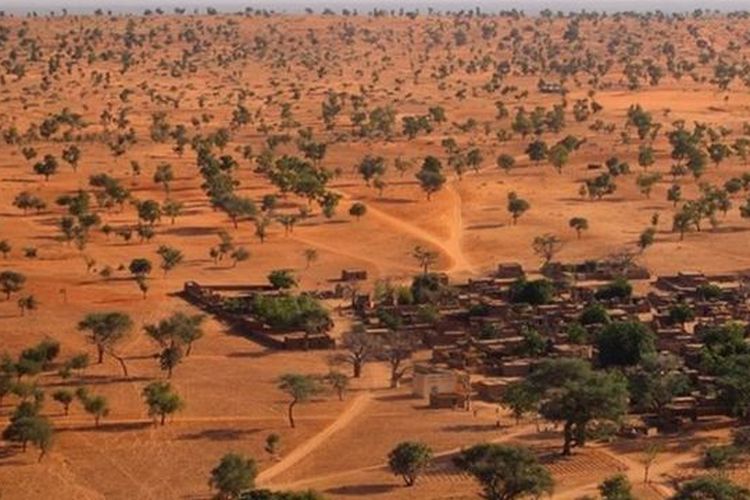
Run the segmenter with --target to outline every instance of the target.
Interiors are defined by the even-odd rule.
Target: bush
[[[632,294],[632,285],[624,278],[621,277],[614,280],[601,288],[596,292],[595,297],[599,300],[607,300],[618,299],[622,300],[629,299]]]
[[[510,300],[514,303],[524,303],[532,305],[543,305],[551,302],[554,296],[554,288],[551,282],[543,279],[531,281],[520,278],[511,285],[510,294]]]
[[[708,468],[723,469],[728,467],[734,463],[739,457],[739,450],[735,447],[731,445],[727,445],[723,446],[714,446],[707,448],[704,454],[703,462],[704,467]]]
[[[315,299],[306,295],[295,296],[291,295],[274,296],[262,295],[255,295],[252,306],[252,314],[256,316],[258,320],[262,321],[275,329],[287,330],[292,329],[304,329],[308,319],[314,316],[327,318],[330,323],[330,316],[327,310]]]
[[[601,324],[606,324],[610,323],[610,317],[605,307],[600,304],[591,304],[584,309],[581,314],[579,320],[582,325]]]

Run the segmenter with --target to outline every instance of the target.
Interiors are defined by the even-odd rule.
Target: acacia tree
[[[6,300],[10,300],[11,294],[18,292],[23,289],[26,279],[25,275],[14,271],[7,270],[0,272],[0,290],[5,294]]]
[[[554,257],[563,247],[563,242],[556,236],[550,233],[547,233],[543,235],[535,237],[532,243],[532,249],[536,255],[543,259],[543,265],[545,266],[551,262]]]
[[[418,442],[405,441],[398,444],[388,455],[388,465],[394,475],[401,476],[407,486],[413,486],[421,473],[430,466],[432,462],[433,454],[432,449],[424,443]]]
[[[166,416],[175,413],[184,407],[184,402],[176,392],[174,392],[171,386],[168,382],[155,381],[149,384],[143,389],[142,394],[148,408],[148,414],[152,417],[159,417],[161,426],[165,425]]]
[[[569,220],[569,227],[575,230],[578,239],[580,239],[583,231],[588,230],[589,226],[587,219],[582,217],[574,217]]]
[[[117,345],[123,340],[132,329],[133,323],[129,315],[121,312],[102,312],[98,313],[88,313],[78,324],[78,331],[85,331],[89,333],[88,341],[96,346],[98,357],[98,363],[102,363],[105,352],[110,355],[118,361],[123,371],[124,376],[128,377],[128,370],[123,358],[116,354],[115,349]]]
[[[424,160],[421,169],[416,175],[417,180],[419,181],[420,185],[427,195],[428,202],[430,200],[432,195],[440,190],[446,182],[446,178],[442,171],[443,169],[442,164],[439,159],[433,156],[427,156]]]
[[[278,381],[278,387],[290,396],[291,400],[288,406],[288,417],[291,428],[296,428],[293,410],[297,404],[306,402],[315,395],[322,391],[318,382],[313,376],[294,373],[289,373],[281,376]]]
[[[379,338],[371,334],[367,333],[364,327],[359,326],[350,331],[345,332],[342,337],[340,345],[344,348],[346,352],[336,353],[330,360],[335,364],[350,364],[352,367],[352,375],[355,379],[360,377],[365,364],[374,358],[380,350],[382,343]]]
[[[530,209],[530,204],[526,200],[521,198],[514,192],[510,192],[508,195],[507,211],[511,213],[512,219],[512,224],[516,225],[517,221],[524,213]]]
[[[241,455],[233,453],[228,453],[222,457],[217,466],[212,469],[210,474],[209,485],[218,491],[216,498],[219,500],[234,500],[239,498],[242,492],[253,489],[257,472],[257,466],[254,460],[246,458]]]
[[[173,269],[183,261],[184,257],[183,253],[179,249],[166,245],[161,245],[157,251],[157,253],[162,259],[160,266],[164,273],[165,277],[169,271]]]
[[[526,394],[535,395],[540,415],[551,421],[564,423],[562,455],[570,455],[573,447],[585,445],[587,425],[594,419],[609,420],[617,420],[626,413],[628,405],[628,395],[627,382],[619,372],[598,372],[593,370],[587,362],[579,359],[560,358],[542,361],[532,374],[519,384],[527,390]]]
[[[526,448],[496,444],[479,444],[462,451],[454,460],[455,464],[461,469],[472,475],[481,484],[486,500],[514,500],[529,496],[538,498],[546,494],[551,495],[553,490],[553,479],[548,469],[539,463],[537,458],[531,451]]]
[[[167,372],[167,377],[171,378],[173,369],[178,365],[183,356],[189,356],[194,342],[203,336],[202,324],[205,318],[203,315],[189,315],[182,312],[176,312],[167,318],[160,320],[158,324],[148,324],[144,326],[144,332],[162,348],[159,358],[161,368]]]

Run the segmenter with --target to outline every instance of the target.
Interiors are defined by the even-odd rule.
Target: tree
[[[548,154],[548,149],[547,145],[544,141],[540,140],[535,140],[529,144],[525,152],[528,156],[530,160],[538,164],[546,158]]]
[[[433,457],[433,453],[430,447],[423,443],[406,441],[398,444],[388,455],[388,465],[394,475],[401,476],[407,486],[413,486],[421,473],[430,466]]]
[[[105,352],[115,356],[113,350],[116,345],[125,338],[128,333],[132,330],[133,324],[131,318],[127,314],[119,312],[103,312],[101,313],[89,313],[78,324],[78,331],[87,331],[90,335],[87,340],[96,346],[98,357],[98,363],[103,363],[103,356]],[[116,357],[120,362],[126,377],[127,371],[121,358]]]
[[[429,268],[433,266],[437,261],[439,255],[438,252],[425,249],[423,246],[418,245],[412,250],[412,255],[416,261],[417,260],[419,264],[422,269],[423,274],[428,274]]]
[[[48,181],[50,176],[55,174],[58,169],[58,164],[57,159],[52,155],[48,154],[44,156],[42,161],[36,163],[33,167],[35,173],[44,177],[45,181]]]
[[[130,261],[128,268],[131,274],[137,279],[145,279],[146,277],[151,271],[153,267],[150,260],[143,258],[136,258]]]
[[[164,276],[166,276],[168,272],[174,268],[183,261],[184,257],[181,251],[173,247],[163,245],[157,250],[157,254],[161,257],[162,261],[160,265],[161,268],[164,272]]]
[[[562,143],[558,143],[551,148],[548,153],[547,158],[548,160],[555,168],[561,175],[562,172],[562,168],[568,163],[570,154],[570,150]]]
[[[269,283],[277,290],[286,290],[298,286],[297,280],[291,270],[285,269],[279,269],[277,270],[272,270],[267,277]]]
[[[587,426],[593,420],[617,420],[624,415],[628,407],[628,395],[627,382],[619,372],[598,372],[593,370],[588,363],[579,359],[565,358],[543,360],[532,373],[522,382],[530,394],[537,395],[540,413],[545,419],[556,422],[563,422],[563,455],[570,455],[574,446],[583,446],[586,440]]]
[[[653,227],[649,227],[644,230],[640,234],[638,242],[638,246],[642,253],[655,242],[656,229]]]
[[[510,192],[508,195],[507,211],[511,213],[512,217],[512,224],[516,225],[518,218],[530,209],[530,204],[526,200],[521,198],[514,192]]]
[[[308,248],[303,251],[303,255],[305,259],[306,265],[306,269],[309,269],[312,263],[318,259],[318,251],[313,248]]]
[[[53,392],[52,397],[53,399],[63,405],[64,413],[66,417],[69,412],[69,408],[74,398],[74,395],[70,390],[61,389]]]
[[[142,394],[146,402],[149,416],[153,417],[160,416],[160,424],[164,426],[166,417],[178,411],[184,407],[184,403],[178,394],[174,392],[170,384],[167,382],[156,381],[149,384],[143,389]]]
[[[370,185],[370,181],[374,178],[383,176],[386,170],[385,159],[379,156],[375,157],[367,154],[360,162],[357,166],[358,171],[365,181],[368,186]]]
[[[689,481],[683,482],[678,488],[676,494],[672,496],[670,500],[746,500],[750,499],[750,490],[747,489],[733,483],[727,478],[716,476],[704,476]]]
[[[648,198],[649,198],[654,185],[656,185],[661,179],[661,174],[654,172],[649,173],[644,173],[639,175],[636,180],[636,184],[638,187],[640,192]]]
[[[8,254],[11,252],[12,248],[11,244],[6,240],[0,240],[0,252],[1,254],[2,252],[4,260],[8,258]]]
[[[320,392],[320,387],[317,380],[313,377],[308,375],[293,373],[288,373],[281,376],[278,381],[278,387],[290,396],[291,400],[288,406],[288,415],[290,426],[295,429],[295,423],[293,409],[299,403],[303,403],[307,401],[312,397]]]
[[[156,168],[153,178],[154,183],[161,184],[168,196],[170,190],[170,184],[175,178],[173,169],[171,164],[167,163],[160,163]]]
[[[598,488],[602,496],[602,500],[636,500],[631,491],[631,486],[630,482],[626,476],[622,474],[617,474],[606,479],[600,484]]]
[[[108,401],[104,396],[99,395],[91,396],[84,390],[79,390],[78,394],[77,394],[83,405],[85,411],[94,417],[95,427],[99,427],[101,418],[106,417],[110,413]]]
[[[183,355],[189,356],[194,342],[203,336],[202,324],[205,318],[202,314],[190,315],[181,312],[176,312],[167,318],[160,320],[158,324],[148,324],[144,326],[144,332],[162,348],[159,358],[160,367],[167,372],[167,377],[171,378],[172,372],[182,359]]]
[[[595,341],[598,352],[598,362],[604,367],[618,366],[620,367],[637,365],[645,355],[655,352],[655,336],[645,324],[635,321],[618,321],[606,325]]]
[[[53,430],[51,423],[47,418],[38,414],[39,410],[39,405],[35,402],[23,401],[16,409],[9,419],[9,425],[5,428],[0,436],[3,440],[20,443],[23,451],[25,452],[29,442],[38,447],[40,451],[39,462],[52,446]]]
[[[556,236],[550,233],[547,233],[543,235],[535,237],[532,243],[532,249],[535,255],[543,259],[543,265],[545,266],[551,262],[554,257],[563,247],[563,242]]]
[[[574,217],[569,220],[569,227],[575,230],[578,238],[579,240],[583,231],[588,230],[589,226],[587,219],[582,217]]]
[[[432,195],[440,190],[446,182],[446,178],[442,172],[442,164],[439,159],[433,156],[427,156],[424,160],[421,170],[416,174],[416,178],[427,195],[428,202],[430,200]]]
[[[351,365],[353,370],[352,377],[359,378],[365,364],[376,356],[380,349],[382,343],[379,338],[371,334],[367,333],[363,326],[344,333],[341,340],[341,346],[347,351],[333,356],[332,361],[335,363],[345,363]]]
[[[141,202],[137,202],[136,205],[139,220],[143,221],[152,227],[161,218],[162,212],[160,204],[153,200],[146,200]]]
[[[235,229],[237,229],[240,220],[255,217],[257,210],[255,204],[251,199],[234,195],[231,195],[218,202],[218,207],[225,212],[232,222]]]
[[[66,148],[62,152],[62,156],[63,160],[70,164],[74,172],[77,171],[77,167],[81,156],[81,152],[79,148],[74,144]]]
[[[6,296],[6,300],[9,300],[12,294],[20,291],[25,283],[26,277],[22,274],[18,272],[8,270],[0,272],[0,289]]]
[[[336,391],[339,401],[343,401],[343,395],[345,391],[348,387],[350,381],[348,376],[340,372],[335,370],[331,370],[325,377],[326,382],[331,386],[334,391]]]
[[[162,212],[165,216],[169,217],[172,225],[174,225],[176,217],[181,216],[184,204],[182,202],[172,199],[168,198],[164,203],[162,207]]]
[[[650,166],[655,163],[655,155],[653,147],[649,146],[641,146],[639,150],[638,158],[638,162],[641,167],[645,170]]]
[[[497,158],[496,162],[498,167],[502,169],[506,172],[508,172],[514,167],[515,163],[515,159],[512,155],[506,154],[500,154]]]
[[[359,220],[362,216],[366,214],[367,210],[367,206],[363,203],[359,202],[354,202],[351,206],[349,210],[349,214]]]
[[[241,455],[233,453],[228,453],[221,458],[217,466],[211,470],[209,482],[209,486],[218,491],[216,498],[220,500],[230,500],[239,499],[241,494],[245,491],[253,489],[257,472],[257,466],[254,460],[246,458]]]
[[[538,399],[536,395],[530,392],[527,385],[520,383],[512,383],[503,392],[501,396],[501,404],[510,410],[518,425],[525,414],[535,411],[538,405]]]
[[[513,500],[530,496],[538,498],[546,494],[551,495],[553,490],[553,479],[547,468],[540,464],[534,454],[526,448],[496,444],[479,444],[462,451],[454,460],[458,467],[472,475],[482,486],[485,498],[489,500]]]
[[[396,331],[390,331],[378,355],[389,364],[390,370],[390,384],[391,388],[395,388],[399,386],[400,381],[410,367],[404,364],[412,355],[415,348],[415,343],[412,337],[407,333]]]
[[[673,184],[667,191],[667,201],[672,202],[674,207],[676,207],[678,203],[682,198],[682,193],[681,186],[677,184]]]

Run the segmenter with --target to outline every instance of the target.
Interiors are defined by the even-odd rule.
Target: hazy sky
[[[102,8],[116,10],[139,10],[158,7],[169,8],[177,6],[190,8],[211,6],[228,10],[235,10],[247,7],[266,8],[280,11],[285,10],[294,11],[309,7],[319,10],[325,7],[339,9],[343,7],[354,8],[364,11],[377,7],[389,9],[403,7],[409,9],[418,7],[424,10],[428,7],[456,10],[472,8],[478,6],[486,11],[515,8],[530,12],[534,12],[546,7],[556,10],[647,10],[660,9],[664,11],[686,11],[701,7],[705,8],[729,10],[748,8],[750,4],[745,0],[663,0],[656,2],[644,0],[397,0],[223,0],[34,0],[0,0],[0,9],[12,11],[39,10],[41,11],[66,7],[71,10]]]

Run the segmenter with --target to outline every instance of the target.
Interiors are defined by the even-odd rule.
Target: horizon
[[[204,13],[206,8],[214,8],[223,13],[231,13],[248,8],[292,14],[303,13],[309,8],[318,13],[327,8],[339,12],[343,9],[356,10],[362,14],[374,9],[393,10],[404,9],[410,11],[426,12],[430,8],[438,12],[453,12],[479,8],[482,12],[493,13],[515,9],[530,14],[535,14],[546,9],[568,13],[585,11],[592,12],[646,12],[685,13],[697,10],[729,12],[747,10],[747,4],[739,0],[719,0],[710,4],[700,0],[668,0],[655,9],[653,2],[643,0],[607,0],[603,1],[589,0],[574,0],[552,1],[548,0],[512,1],[474,0],[466,2],[455,0],[363,0],[304,0],[268,0],[258,1],[226,0],[197,2],[193,1],[166,0],[160,1],[126,0],[122,2],[105,3],[95,0],[79,0],[71,2],[60,0],[6,0],[0,10],[12,14],[60,12],[64,9],[71,13],[86,14],[99,9],[120,14],[138,14],[147,9],[163,8],[167,14],[175,8],[184,8],[189,12],[198,9]]]

